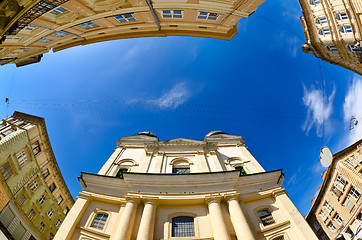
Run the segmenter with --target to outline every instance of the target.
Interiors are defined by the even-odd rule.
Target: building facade
[[[360,232],[362,224],[362,217],[361,213],[362,207],[361,201],[362,185],[362,138],[361,140],[334,155],[332,163],[323,175],[323,183],[316,198],[312,201],[313,205],[306,218],[319,239],[323,240],[334,239],[341,239],[352,240],[362,239],[362,232]]]
[[[303,13],[301,20],[306,42],[302,47],[303,51],[307,53],[311,53],[325,61],[341,66],[362,75],[362,52],[361,48],[362,18],[362,2],[359,0],[299,0]]]
[[[317,239],[310,227],[291,201],[282,187],[284,176],[281,170],[265,171],[248,150],[242,137],[227,134],[220,131],[210,133],[201,141],[180,138],[161,142],[152,132],[142,132],[133,136],[119,138],[116,149],[97,174],[82,173],[79,180],[83,189],[55,237],[55,240],[124,240],[135,239],[139,240],[190,239],[226,240],[230,239],[249,240],[280,240]]]
[[[157,36],[161,37],[178,35],[183,36],[205,37],[230,40],[237,32],[237,22],[240,18],[250,16],[264,0],[207,0],[203,1],[195,0],[113,0],[41,0],[19,18],[5,33],[6,38],[0,46],[0,64],[14,63],[19,66],[40,61],[42,54],[48,52],[51,48],[54,52],[76,46],[117,39]]]
[[[59,169],[53,153],[47,133],[44,119],[19,112],[15,112],[11,117],[5,119],[0,122],[0,181],[2,188],[1,204],[0,221],[0,227],[3,235],[12,240],[39,240],[52,239],[60,226],[69,210],[74,203],[74,201],[66,185]]]

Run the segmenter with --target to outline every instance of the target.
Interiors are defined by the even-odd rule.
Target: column
[[[136,212],[139,200],[136,198],[132,198],[126,197],[126,203],[125,207],[122,212],[122,208],[120,209],[120,213],[121,215],[120,220],[118,224],[118,227],[115,233],[111,238],[111,240],[129,240],[132,232],[133,227],[136,214]]]
[[[145,199],[144,202],[144,207],[142,215],[139,229],[137,237],[137,240],[152,240],[153,238],[154,227],[155,223],[156,203],[156,199]]]
[[[73,238],[73,234],[76,228],[76,227],[81,219],[90,202],[91,195],[81,192],[77,200],[67,215],[67,216],[62,224],[54,238],[54,240],[68,240]]]
[[[209,197],[205,199],[208,206],[209,211],[211,220],[211,224],[215,240],[230,240],[230,236],[228,232],[227,231],[226,225],[223,218],[222,210],[220,204],[221,197]]]
[[[238,195],[231,195],[226,197],[227,203],[228,203],[229,211],[232,223],[235,230],[236,234],[238,240],[256,240],[255,236],[254,236],[249,224],[240,206],[238,199]]]

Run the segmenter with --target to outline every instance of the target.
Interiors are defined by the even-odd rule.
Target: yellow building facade
[[[347,148],[337,153],[333,156],[333,160],[327,171],[323,175],[324,181],[320,189],[317,197],[313,201],[313,205],[306,219],[320,240],[337,239],[356,240],[362,238],[362,233],[361,229],[362,223],[362,200],[361,196],[362,190],[362,139]]]
[[[74,201],[66,185],[59,169],[52,150],[46,128],[44,119],[42,118],[18,112],[14,112],[13,116],[0,121],[0,182],[3,188],[0,188],[0,203],[2,208],[0,212],[0,239],[21,240],[38,240],[53,239],[53,238],[68,212],[74,203]]]
[[[302,47],[303,51],[307,53],[311,53],[325,61],[341,66],[362,75],[362,52],[361,48],[362,18],[362,2],[359,0],[299,0],[303,13],[301,20],[306,42]]]
[[[111,40],[129,38],[159,36],[157,37],[174,36],[187,36],[204,37],[230,40],[237,32],[237,21],[241,18],[250,16],[264,0],[181,0],[70,0],[41,0],[19,18],[8,29],[5,33],[6,38],[0,46],[0,64],[14,63],[19,66],[40,61],[42,54],[48,52],[51,48],[54,52],[76,46]]]
[[[284,176],[281,170],[265,171],[248,150],[242,137],[227,134],[220,131],[214,131],[205,136],[202,141],[179,138],[160,142],[155,134],[148,132],[142,132],[133,136],[119,138],[116,149],[97,174],[82,173],[79,180],[83,189],[55,237],[54,240],[124,240],[135,239],[139,240],[190,239],[226,240],[230,239],[249,240],[298,240],[313,240],[317,238],[303,217],[291,201],[282,187]]]

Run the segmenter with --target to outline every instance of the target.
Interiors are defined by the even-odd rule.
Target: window
[[[344,205],[351,211],[354,206],[354,204],[347,198],[346,198],[343,204]]]
[[[126,168],[120,168],[117,173],[116,176],[116,177],[123,178],[123,173],[127,172],[129,170]]]
[[[327,202],[326,201],[324,206],[328,209],[327,210],[329,211],[329,214],[333,209],[333,207]]]
[[[330,239],[326,236],[327,235],[323,233],[321,236],[321,239],[324,240],[328,240]]]
[[[91,227],[98,229],[103,230],[108,217],[108,214],[98,213],[100,214],[97,214],[93,221],[91,225]]]
[[[44,193],[38,200],[39,203],[42,207],[43,205],[47,199],[46,200],[46,196]]]
[[[352,33],[353,31],[351,26],[349,25],[343,25],[345,26],[341,26],[340,29],[342,33]]]
[[[25,201],[26,201],[26,198],[24,194],[22,194],[17,198],[17,202],[19,206],[22,206]]]
[[[58,219],[55,225],[57,228],[61,228],[60,227],[62,223],[60,219]]]
[[[217,20],[219,16],[219,14],[215,13],[203,12],[199,12],[198,15],[198,19],[204,19],[213,20]]]
[[[247,174],[244,168],[242,167],[235,167],[235,171],[236,170],[240,171],[240,176],[247,175]]]
[[[346,231],[346,233],[348,236],[348,237],[352,239],[353,238],[355,234],[353,232],[350,228],[349,226]]]
[[[342,195],[342,191],[338,189],[338,184],[337,187],[335,186],[332,187],[331,190],[337,197],[338,198]]]
[[[359,163],[361,163],[361,160],[357,157],[354,155],[353,154],[352,158]]]
[[[49,187],[49,189],[52,193],[56,188],[56,187],[54,183],[52,183]]]
[[[39,141],[35,141],[37,142],[32,143],[32,149],[34,153],[34,155],[36,155],[41,152],[40,145],[39,146]]]
[[[361,155],[362,157],[362,151],[360,151],[362,150],[358,151],[359,155]]]
[[[181,168],[177,167],[178,168],[173,167],[172,169],[172,173],[175,174],[181,174],[190,173],[190,169],[189,167],[185,167]]]
[[[89,22],[82,23],[77,26],[80,26],[84,28],[87,29],[99,26],[91,21],[87,21]]]
[[[29,186],[31,190],[31,191],[35,191],[38,187],[39,186],[36,180],[34,180]]]
[[[1,133],[5,136],[6,136],[13,132],[11,129],[9,129],[3,132]]]
[[[17,156],[17,159],[20,167],[23,167],[27,162],[27,157],[25,151],[20,152]]]
[[[117,21],[121,23],[123,22],[127,22],[136,21],[136,19],[133,15],[132,13],[129,13],[125,14],[121,14],[113,17],[117,20]]]
[[[69,211],[69,208],[67,206],[63,211],[63,212],[66,216]]]
[[[10,35],[7,35],[6,38],[6,40],[18,40],[22,38],[21,36],[17,36],[13,35],[14,36]]]
[[[39,231],[42,232],[44,231],[45,226],[44,222],[41,222],[38,228]]]
[[[52,233],[50,233],[48,239],[51,240],[54,238],[54,234]]]
[[[328,51],[333,52],[338,52],[338,50],[336,46],[332,45],[328,46],[327,47]]]
[[[53,35],[59,37],[64,37],[62,36],[68,35],[68,33],[63,31],[59,31],[52,34]]]
[[[52,39],[46,38],[42,37],[44,38],[42,38],[39,40],[37,41],[40,42],[47,43],[51,41],[52,41]]]
[[[337,213],[334,218],[336,222],[340,225],[344,224],[343,223],[343,220],[339,215],[338,213]]]
[[[336,16],[338,21],[348,20],[348,16],[347,13],[343,12],[344,13],[338,13]]]
[[[319,214],[324,221],[327,219],[327,215],[322,211],[321,210],[320,214]]]
[[[49,12],[55,15],[58,15],[59,14],[67,11],[68,10],[63,7],[57,7],[57,8]]]
[[[319,230],[321,227],[317,221],[316,220],[313,224],[313,228],[314,227],[316,231],[320,231]]]
[[[361,49],[360,48],[353,45],[348,45],[348,50],[351,52],[356,53],[360,53],[361,51]],[[348,158],[347,161],[351,166],[355,166],[357,165],[353,162],[352,161],[348,162],[349,160]]]
[[[346,183],[346,182],[339,174],[336,179],[336,183],[337,182],[344,186]]]
[[[183,11],[181,10],[163,10],[162,13],[162,17],[165,18],[182,18],[183,16]]]
[[[323,29],[319,29],[319,34],[323,36],[330,35],[331,33],[329,28],[321,28]]]
[[[13,174],[13,172],[9,163],[10,162],[7,162],[1,166],[0,169],[1,172],[5,180],[9,179]]]
[[[351,160],[352,159],[347,159],[346,162],[351,166],[354,168],[358,165]],[[351,46],[351,45],[350,44],[350,46]]]
[[[359,199],[360,195],[360,193],[352,186],[350,190],[349,195],[353,197],[356,201]]]
[[[52,217],[54,214],[54,210],[51,208],[50,208],[47,214],[49,218],[53,218]]]
[[[321,0],[310,0],[310,4],[312,5],[316,5],[321,3]]]
[[[172,218],[172,237],[193,237],[195,236],[194,223],[194,219],[193,217],[185,216],[180,216]]]
[[[275,222],[270,212],[268,211],[270,210],[265,209],[263,210],[257,212],[257,213],[259,217],[259,218],[264,226],[265,226],[275,223]]]
[[[42,173],[44,179],[46,179],[49,175],[49,170],[47,169],[45,169]]]
[[[27,215],[28,219],[31,220],[35,217],[36,213],[32,208],[29,213]]]
[[[337,229],[336,228],[333,224],[334,223],[330,223],[328,226],[333,233],[335,233]]]
[[[328,22],[326,17],[322,17],[320,18],[316,18],[316,23],[319,24],[327,24]]]
[[[61,197],[60,195],[57,199],[58,206],[63,200],[62,195]]]
[[[274,240],[284,240],[285,239],[284,236],[278,236],[278,237],[271,239]]]

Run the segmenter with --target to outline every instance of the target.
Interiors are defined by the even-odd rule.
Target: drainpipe
[[[146,0],[149,7],[152,13],[158,27],[158,30],[161,31],[161,27],[158,20],[155,12],[151,2],[149,1],[151,0]]]

